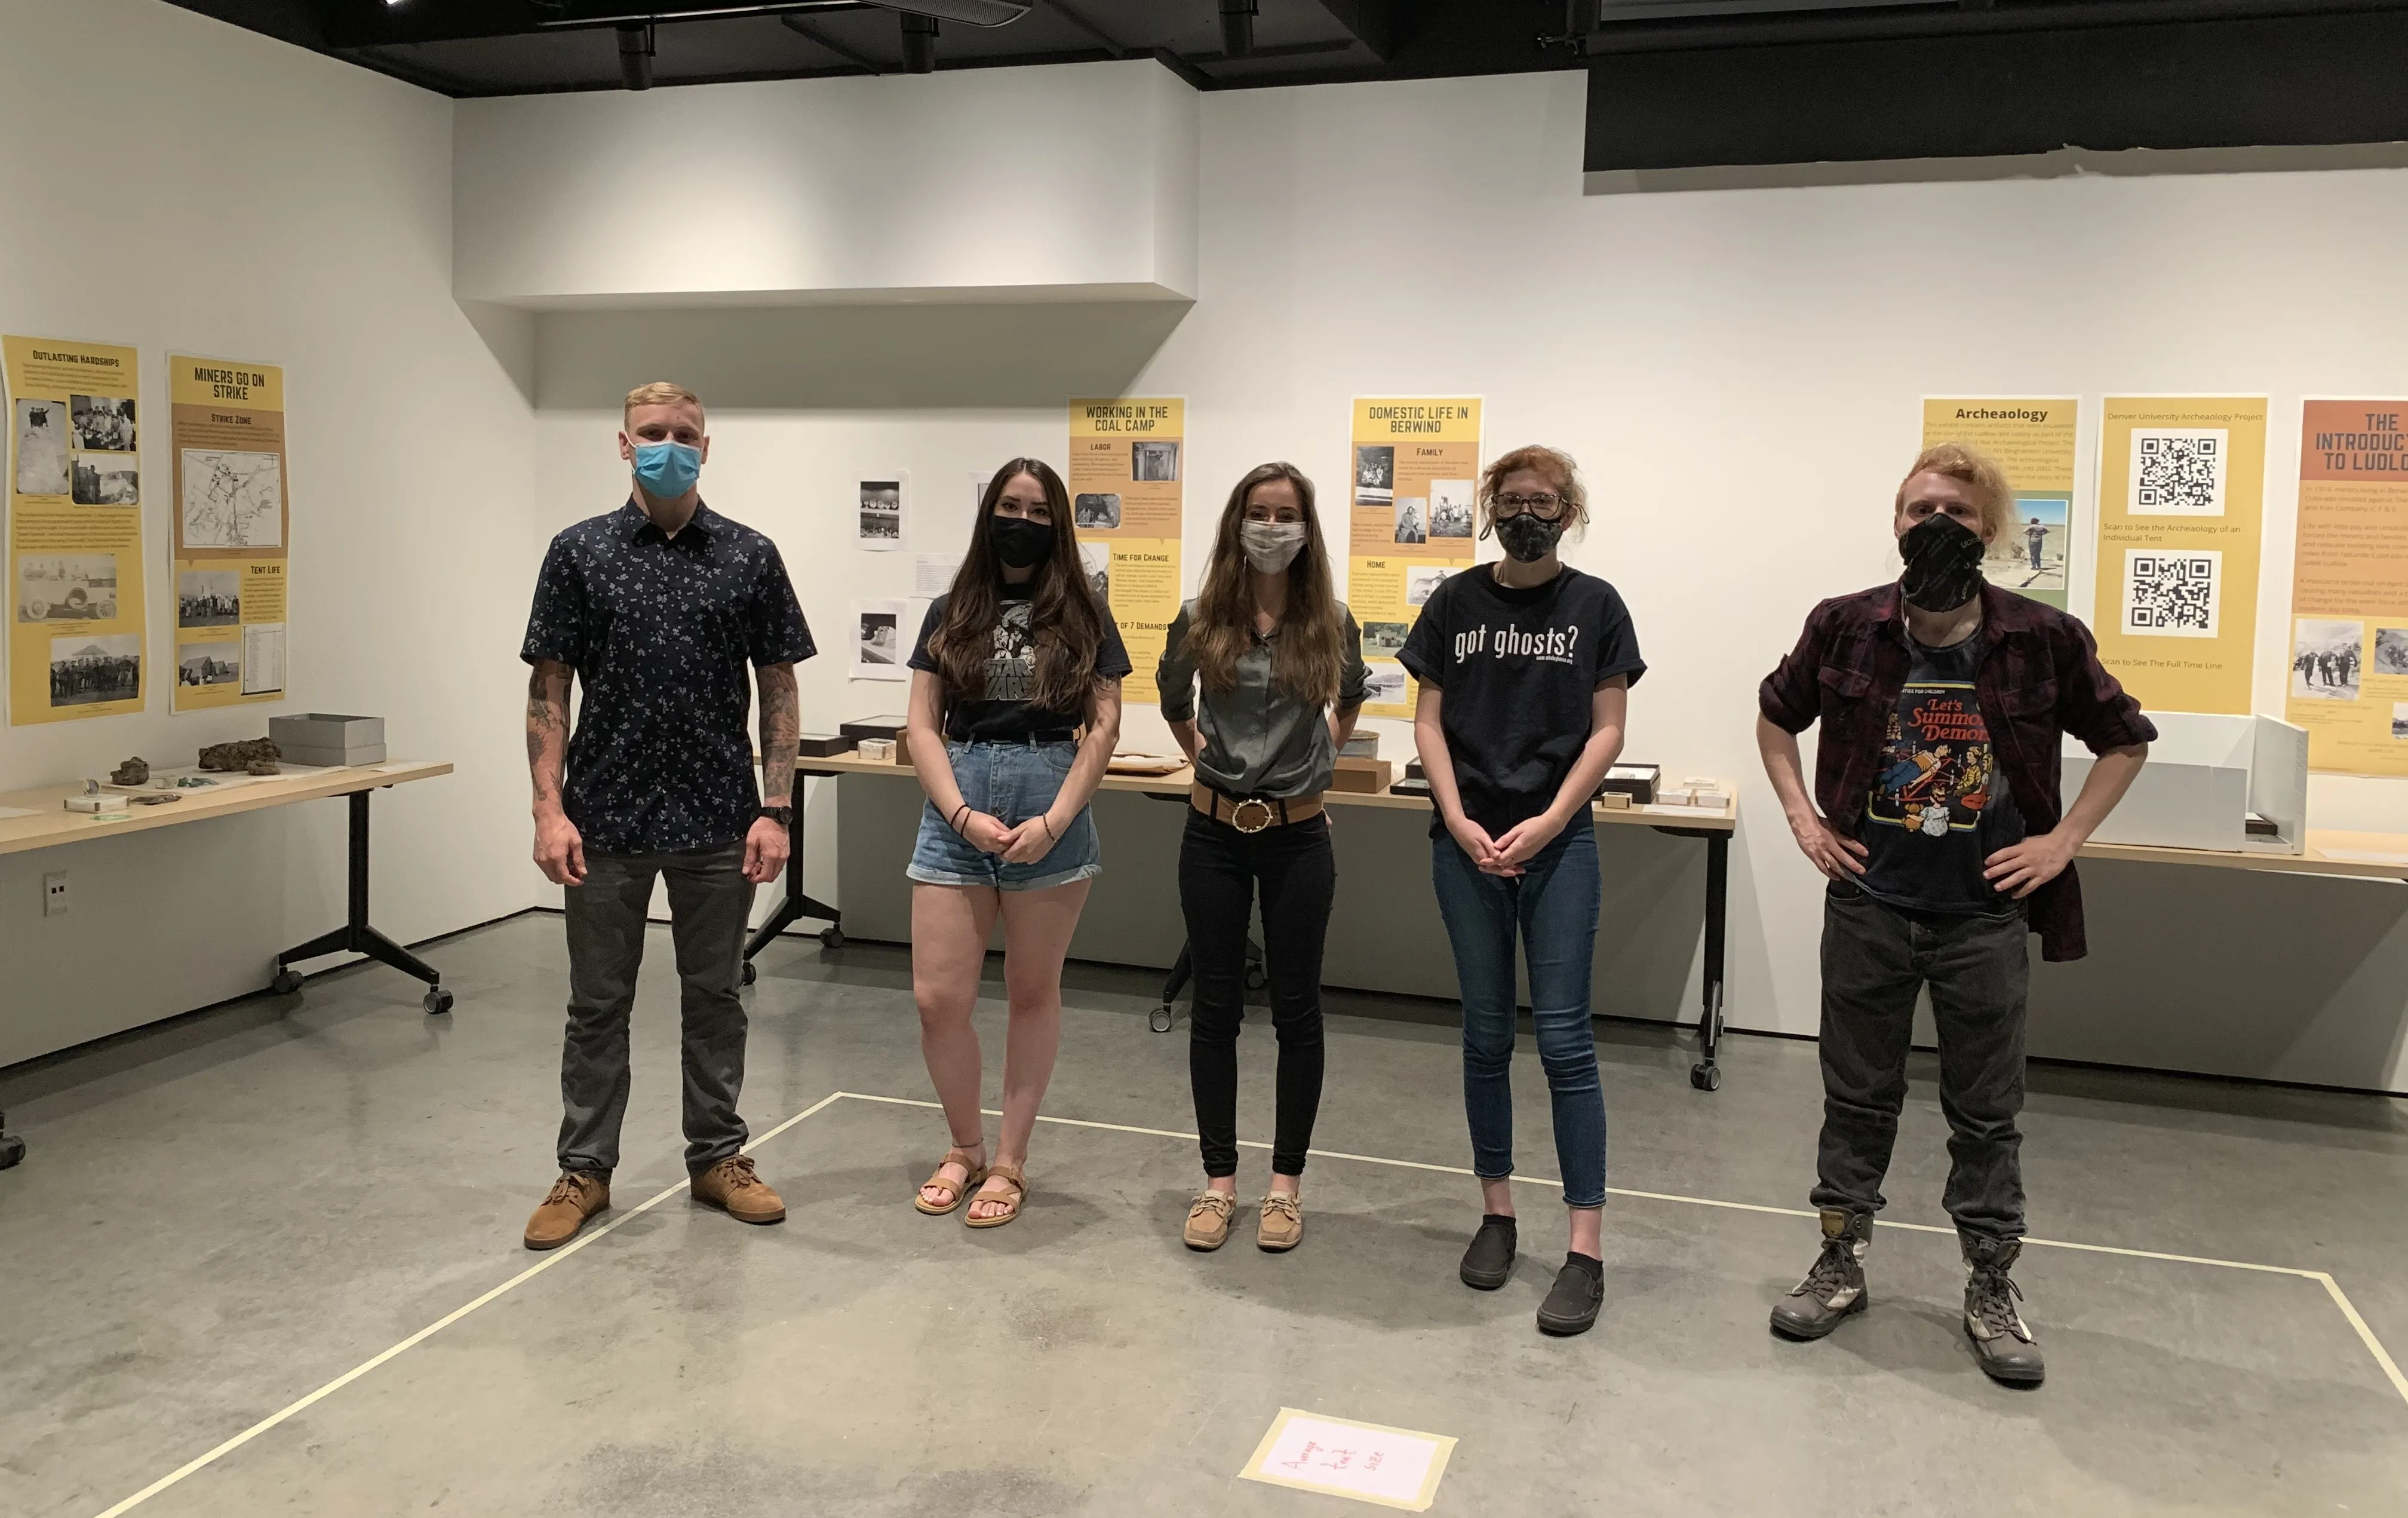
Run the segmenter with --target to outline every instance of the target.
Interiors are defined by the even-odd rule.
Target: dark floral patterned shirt
[[[621,510],[566,528],[549,545],[521,655],[528,663],[550,659],[574,668],[583,694],[568,750],[564,808],[591,850],[609,855],[724,847],[748,832],[760,801],[747,725],[752,693],[747,669],[806,660],[817,652],[778,550],[767,538],[702,506],[675,538],[667,537],[631,499]]]

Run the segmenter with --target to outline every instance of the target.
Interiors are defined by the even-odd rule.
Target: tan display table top
[[[107,819],[64,810],[63,800],[84,789],[80,782],[0,793],[0,807],[28,810],[32,817],[0,817],[0,854],[13,853],[338,796],[451,774],[454,765],[444,761],[391,761],[375,765],[308,770],[274,777],[247,778],[215,788],[179,792],[181,800],[162,805],[132,808],[127,816]]]

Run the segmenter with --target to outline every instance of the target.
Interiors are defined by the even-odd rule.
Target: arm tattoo
[[[794,667],[790,663],[757,668],[761,705],[762,792],[767,804],[792,804],[800,729],[798,693]]]
[[[539,803],[559,799],[564,782],[568,720],[569,672],[565,667],[546,661],[534,667],[529,679],[525,723],[526,750],[536,800]]]

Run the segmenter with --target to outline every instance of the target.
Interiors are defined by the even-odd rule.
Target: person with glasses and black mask
[[[1358,626],[1335,592],[1312,482],[1289,463],[1268,463],[1249,471],[1229,495],[1199,595],[1173,619],[1157,671],[1161,710],[1196,773],[1178,872],[1195,991],[1189,1065],[1207,1187],[1193,1199],[1182,1235],[1190,1250],[1215,1251],[1226,1240],[1237,1201],[1236,1043],[1243,1015],[1248,928],[1259,891],[1278,1063],[1269,1190],[1261,1202],[1256,1243],[1267,1252],[1292,1250],[1301,1239],[1300,1180],[1321,1095],[1324,1062],[1319,977],[1337,872],[1323,797],[1367,693]]]
[[[1771,1329],[1789,1339],[1817,1340],[1869,1306],[1864,1266],[1907,1086],[1906,1067],[1918,994],[1928,986],[1936,1026],[1941,1103],[1951,1128],[1951,1168],[1943,1197],[1970,1272],[1962,1322],[1985,1372],[2004,1384],[2039,1384],[2045,1366],[2009,1275],[2026,1229],[2017,1119],[2024,1094],[2028,932],[2039,932],[2046,961],[2079,959],[2087,949],[2073,857],[2138,775],[2157,730],[2099,659],[2088,629],[2073,615],[1985,583],[1986,549],[2010,524],[2014,497],[2000,466],[1962,444],[1941,444],[1919,455],[1897,492],[1891,526],[1905,567],[1899,580],[1816,605],[1797,645],[1760,687],[1757,739],[1769,776],[1801,851],[1828,880],[1822,933],[1820,1056],[1826,1096],[1813,1193],[1825,1242],[1811,1271],[1771,1312]],[[2100,756],[2071,808],[2061,802],[2058,756],[2066,733]],[[1796,734],[1821,723],[1813,793],[1807,792]]]
[[[1602,1304],[1601,1212],[1605,1198],[1606,1119],[1590,1017],[1591,965],[1602,892],[1590,804],[1623,745],[1627,689],[1645,672],[1628,612],[1612,585],[1563,564],[1556,552],[1563,534],[1586,524],[1586,495],[1569,455],[1528,446],[1505,455],[1484,471],[1479,494],[1484,536],[1493,532],[1508,557],[1448,577],[1430,595],[1400,657],[1419,683],[1414,735],[1433,795],[1433,882],[1456,963],[1463,1014],[1465,1102],[1484,1214],[1458,1269],[1466,1285],[1494,1291],[1510,1279],[1518,1245],[1512,1178],[1511,1066],[1516,1030],[1515,944],[1526,960],[1536,1041],[1550,1090],[1555,1140],[1570,1217],[1570,1252],[1536,1318],[1543,1333],[1575,1335],[1592,1326]]]

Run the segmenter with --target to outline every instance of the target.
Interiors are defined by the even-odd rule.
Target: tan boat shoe
[[[738,1153],[691,1177],[691,1195],[707,1205],[719,1207],[739,1222],[765,1225],[783,1222],[787,1208],[777,1193],[757,1176],[751,1156]]]
[[[1227,1239],[1235,1207],[1234,1194],[1209,1187],[1193,1199],[1182,1237],[1188,1248],[1200,1251],[1218,1250]]]
[[[1303,1230],[1299,1195],[1273,1192],[1262,1198],[1258,1232],[1258,1247],[1265,1251],[1279,1252],[1293,1249],[1301,1241]]]
[[[522,1239],[526,1250],[546,1251],[561,1246],[576,1236],[587,1221],[609,1206],[609,1181],[601,1176],[579,1172],[564,1172],[546,1197],[530,1217]]]

